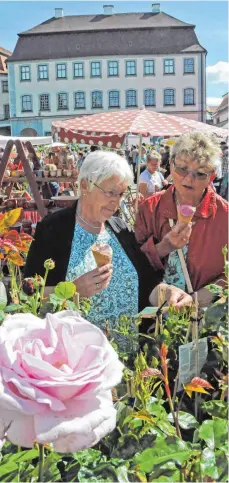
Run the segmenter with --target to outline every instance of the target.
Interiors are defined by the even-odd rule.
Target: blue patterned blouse
[[[113,233],[110,227],[106,227],[105,231],[99,234],[92,234],[76,223],[75,227],[69,262],[67,271],[66,280],[71,281],[80,276],[96,268],[96,263],[90,247],[95,243],[107,243],[112,247],[113,253],[113,273],[108,287],[91,298],[92,303],[91,308],[87,316],[87,319],[102,329],[104,329],[106,320],[109,320],[109,328],[117,328],[117,324],[120,316],[124,314],[129,317],[137,316],[138,310],[138,277],[137,272]]]

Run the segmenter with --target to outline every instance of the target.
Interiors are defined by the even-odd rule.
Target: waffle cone
[[[189,216],[185,216],[181,214],[180,213],[178,210],[178,222],[180,223],[184,223],[188,224],[192,221],[193,217],[193,215]]]
[[[98,246],[92,246],[92,248],[91,249],[97,265],[99,267],[107,264],[112,262],[112,253],[109,254],[101,252],[98,250]]]

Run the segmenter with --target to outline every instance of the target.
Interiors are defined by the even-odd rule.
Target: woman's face
[[[150,159],[147,164],[147,168],[150,173],[153,173],[159,169],[160,165],[160,163],[158,159]]]
[[[182,198],[188,200],[191,205],[192,200],[196,200],[201,199],[204,191],[208,185],[214,178],[214,172],[209,167],[205,166],[200,166],[196,161],[188,159],[184,156],[177,156],[174,162],[171,160],[170,166],[173,179],[174,185],[178,193]],[[188,173],[184,171],[189,169]],[[205,176],[207,173],[207,177]]]
[[[98,222],[103,223],[113,215],[119,209],[123,196],[127,190],[128,186],[128,182],[120,180],[119,176],[112,176],[112,177],[104,181],[99,184],[94,185],[92,191],[88,191],[88,184],[84,179],[82,182],[81,189],[83,201],[87,202],[88,211],[88,215],[94,220]],[[84,183],[86,188],[84,190]]]

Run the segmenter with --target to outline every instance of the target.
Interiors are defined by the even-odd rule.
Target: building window
[[[9,104],[5,104],[4,106],[3,104],[4,114],[4,119],[9,119],[10,117],[10,113]]]
[[[136,76],[136,61],[134,60],[132,61],[126,61],[126,76]]]
[[[66,93],[59,93],[58,96],[58,110],[64,110],[68,109],[68,94]]]
[[[2,81],[2,93],[8,93],[8,81]]]
[[[101,77],[101,63],[99,62],[91,62],[91,77]]]
[[[77,62],[75,63],[74,64],[74,78],[83,78],[84,76],[84,67],[83,62]]]
[[[174,59],[165,59],[164,62],[164,74],[174,74],[175,72],[175,70]]]
[[[129,90],[127,91],[126,92],[126,107],[136,107],[137,105],[137,94],[136,90]]]
[[[119,91],[114,90],[109,92],[109,107],[119,107]]]
[[[174,89],[165,89],[164,92],[164,105],[175,105],[175,102]]]
[[[44,64],[46,65],[38,65],[38,80],[48,80],[48,65]]]
[[[46,136],[52,136],[52,132],[50,131],[45,131],[44,134]]]
[[[190,58],[188,59],[184,59],[184,73],[194,73],[194,58]]]
[[[194,89],[190,88],[186,88],[188,89],[184,89],[184,105],[194,105]]]
[[[57,64],[57,79],[66,79],[67,77],[67,65],[65,64]]]
[[[20,80],[23,81],[30,81],[31,79],[30,70],[30,66],[20,66]]]
[[[144,102],[145,106],[155,106],[155,90],[153,89],[148,89],[144,91]]]
[[[25,95],[23,96],[22,97],[22,112],[31,112],[32,110],[32,96],[30,95]]]
[[[102,108],[102,92],[100,91],[93,91],[92,94],[92,108]]]
[[[144,75],[154,75],[154,60],[145,60],[144,63]]]
[[[108,64],[108,76],[110,77],[117,76],[119,75],[118,68],[118,61],[109,61]]]
[[[50,110],[50,107],[49,94],[43,94],[41,95],[40,96],[40,111],[46,111]]]
[[[80,91],[74,94],[74,108],[77,109],[85,109],[85,93]]]

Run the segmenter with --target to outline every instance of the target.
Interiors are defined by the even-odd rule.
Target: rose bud
[[[55,268],[55,262],[50,258],[51,259],[47,259],[44,263],[44,268],[47,270],[51,270]]]
[[[32,278],[25,278],[22,283],[22,289],[25,294],[29,296],[32,296],[35,292],[34,279]]]

